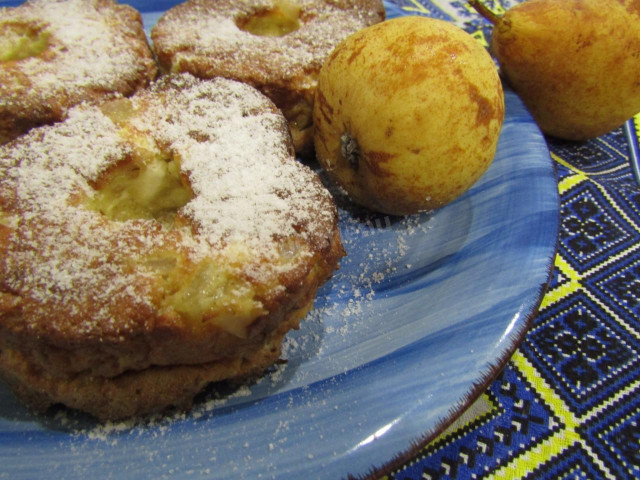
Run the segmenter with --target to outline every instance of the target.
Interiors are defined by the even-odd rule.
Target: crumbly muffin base
[[[164,412],[169,409],[190,410],[195,396],[211,383],[226,380],[240,381],[260,375],[280,357],[283,337],[289,330],[298,328],[300,320],[312,306],[311,300],[306,306],[292,313],[266,340],[258,349],[243,356],[197,365],[184,365],[152,367],[139,371],[130,371],[112,378],[82,375],[65,378],[56,378],[29,362],[20,352],[10,349],[0,350],[0,377],[10,386],[16,397],[36,411],[44,412],[51,406],[59,404],[91,414],[101,422],[114,421]]]

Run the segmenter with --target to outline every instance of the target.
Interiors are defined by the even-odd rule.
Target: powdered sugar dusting
[[[32,0],[18,7],[0,9],[0,16],[4,24],[27,25],[47,35],[46,48],[42,53],[5,65],[0,70],[0,112],[5,109],[21,117],[30,112],[37,122],[41,115],[52,115],[60,109],[60,104],[64,107],[97,97],[113,91],[128,94],[138,86],[146,84],[155,74],[156,68],[141,25],[133,9],[109,1],[87,0]]]
[[[116,159],[124,156],[129,150],[128,146],[118,138],[115,127],[111,121],[104,116],[96,115],[95,111],[87,109],[75,109],[70,114],[67,122],[61,124],[55,129],[43,129],[38,145],[18,144],[11,157],[20,159],[20,167],[9,173],[17,176],[18,194],[21,199],[28,201],[30,209],[58,209],[64,206],[68,200],[69,192],[83,184],[78,183],[78,175],[85,178],[94,179]],[[47,152],[46,165],[42,165],[42,155]]]
[[[219,78],[209,82],[199,82],[186,75],[172,79],[173,84],[185,90],[166,104],[161,95],[157,104],[150,107],[151,114],[137,119],[134,125],[139,129],[157,137],[158,143],[169,144],[175,155],[182,159],[182,167],[189,177],[195,198],[185,206],[182,213],[195,221],[199,228],[199,233],[207,238],[208,244],[219,245],[240,242],[267,255],[276,254],[278,247],[274,240],[299,234],[303,236],[325,234],[334,220],[333,209],[314,208],[318,201],[329,202],[330,196],[320,185],[312,172],[295,161],[289,145],[283,141],[287,127],[280,113],[264,101],[265,97],[254,89],[244,84]],[[209,138],[204,143],[196,138]]]
[[[167,11],[152,31],[154,45],[162,61],[175,52],[171,63],[174,67],[184,62],[204,63],[210,71],[222,75],[249,80],[256,84],[301,83],[297,88],[314,88],[316,79],[308,73],[318,72],[325,59],[334,47],[349,34],[381,20],[382,4],[374,0],[368,5],[361,4],[358,8],[332,1],[302,0],[294,2],[300,9],[301,28],[281,37],[258,36],[241,30],[236,24],[237,20],[273,7],[275,2],[271,0],[254,0],[250,2],[238,2],[230,0],[192,0]]]
[[[282,242],[293,235],[308,248],[325,241],[337,219],[330,195],[310,170],[294,160],[284,118],[267,99],[248,86],[230,80],[200,81],[187,75],[164,79],[152,90],[131,98],[134,115],[127,128],[179,159],[196,195],[179,213],[189,223],[184,227],[168,228],[153,220],[112,221],[83,205],[95,192],[93,185],[104,171],[127,158],[136,147],[98,107],[85,105],[73,108],[65,122],[33,130],[19,141],[0,147],[0,172],[2,176],[0,204],[4,216],[19,215],[18,227],[11,231],[2,268],[2,291],[16,292],[29,298],[36,317],[48,318],[49,308],[56,308],[61,326],[67,321],[88,332],[100,327],[101,334],[117,335],[145,320],[144,309],[153,306],[150,273],[135,260],[162,248],[182,251],[196,261],[208,256],[224,262],[226,248],[241,246],[248,258],[241,264],[254,276],[277,275],[276,268],[295,268],[295,264],[264,262],[287,254]],[[113,320],[124,307],[136,311],[124,326]],[[94,315],[87,319],[87,305]]]

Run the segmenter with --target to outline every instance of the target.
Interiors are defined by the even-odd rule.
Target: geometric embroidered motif
[[[419,458],[401,470],[387,476],[388,480],[400,480],[415,478],[438,480],[453,479],[470,479],[484,477],[526,450],[547,439],[563,426],[561,422],[513,366],[510,362],[500,375],[498,381],[485,393],[493,407],[490,411],[473,422],[438,438],[429,444],[420,454]],[[429,458],[429,463],[421,463],[420,458]]]
[[[613,202],[618,205],[624,205],[629,212],[629,216],[636,219],[640,218],[640,189],[634,186],[630,186],[630,182],[627,181],[626,184],[621,185],[617,185],[615,189],[609,189],[608,192],[611,197]],[[640,230],[640,225],[636,225],[639,232]]]
[[[588,438],[592,452],[600,459],[613,478],[619,479],[626,478],[640,478],[640,396],[636,394],[623,395],[619,400],[610,403],[599,411],[577,429],[583,438]],[[636,387],[640,386],[640,374],[637,374]],[[621,466],[626,464],[626,468]]]
[[[588,140],[584,142],[564,142],[560,140],[550,140],[549,145],[552,152],[577,169],[592,177],[595,181],[613,188],[621,179],[626,181],[628,174],[628,160],[626,156],[628,148],[626,138],[622,129],[617,129],[604,137]]]
[[[640,369],[640,350],[639,340],[604,313],[597,302],[592,301],[583,291],[576,291],[540,312],[529,334],[521,345],[520,350],[536,368],[576,416],[581,416],[614,394],[633,377],[635,369]]]
[[[572,280],[565,275],[565,274],[561,269],[556,267],[551,273],[551,277],[549,283],[547,291],[552,291],[564,285],[568,284]]]
[[[527,480],[589,480],[600,477],[604,477],[604,473],[597,464],[589,457],[588,452],[584,450],[580,444],[575,444],[560,453],[550,461],[542,464],[523,478]]]
[[[637,230],[603,197],[602,193],[593,182],[583,181],[576,185],[563,195],[561,210],[561,222],[559,240],[559,246],[562,255],[577,272],[584,272],[609,259],[633,245],[636,240]]]
[[[640,255],[630,255],[603,267],[580,281],[594,296],[614,310],[615,314],[622,318],[626,319],[626,323],[629,329],[635,332],[636,337],[640,337]]]

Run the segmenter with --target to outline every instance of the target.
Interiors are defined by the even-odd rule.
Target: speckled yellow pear
[[[522,99],[543,131],[550,135],[569,140],[583,140],[599,136],[612,130],[640,111],[640,0],[528,0],[511,8],[501,17],[495,16],[477,1],[469,1],[475,8],[495,24],[490,47],[504,75]]]
[[[504,116],[504,96],[497,70],[488,52],[468,34],[451,23],[418,16],[392,19],[356,32],[340,44],[327,59],[320,73],[314,109],[315,146],[319,162],[334,180],[343,187],[355,202],[373,210],[389,214],[404,215],[438,208],[452,201],[474,184],[490,165],[494,156]]]

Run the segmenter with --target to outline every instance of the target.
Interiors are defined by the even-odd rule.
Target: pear
[[[470,34],[448,22],[420,16],[406,16],[385,21],[352,34],[337,46],[326,60],[320,72],[313,111],[315,149],[319,163],[331,178],[346,191],[353,201],[371,210],[392,215],[407,215],[442,207],[467,191],[487,170],[495,155],[505,113],[503,89],[494,61],[486,50]]]
[[[597,137],[613,130],[640,111],[640,0],[528,0],[509,9],[502,17],[498,17],[476,0],[469,0],[471,5],[494,24],[491,42],[491,50],[499,64],[502,74],[521,98],[544,133],[563,139],[582,140]]]

